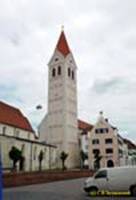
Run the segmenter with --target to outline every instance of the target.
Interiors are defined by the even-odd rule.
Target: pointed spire
[[[66,38],[65,34],[63,28],[64,30],[64,26],[62,26],[62,30],[58,41],[56,47],[57,50],[61,52],[64,56],[67,56],[70,52],[70,51]]]

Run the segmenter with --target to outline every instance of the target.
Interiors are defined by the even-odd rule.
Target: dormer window
[[[58,66],[58,75],[61,75],[61,66]]]
[[[109,131],[109,129],[107,128],[97,128],[99,129],[95,129],[95,133],[100,133],[101,134],[110,132]]]
[[[55,77],[56,75],[56,69],[54,67],[52,70],[52,77]]]
[[[68,75],[70,78],[71,74],[71,70],[72,69],[68,68]]]

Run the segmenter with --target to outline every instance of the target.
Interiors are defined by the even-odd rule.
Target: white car
[[[84,184],[84,190],[87,192],[97,192],[101,191],[118,192],[129,192],[134,196],[136,196],[136,167],[126,166],[127,167],[122,167],[106,168],[102,168],[96,172],[96,173],[94,176],[87,179]]]

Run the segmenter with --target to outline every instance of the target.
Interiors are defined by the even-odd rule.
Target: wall
[[[78,170],[74,171],[63,171],[65,172],[59,171],[52,171],[40,172],[26,173],[22,173],[4,174],[4,187],[10,187],[17,186],[28,185],[32,184],[43,183],[55,181],[64,180],[72,179],[84,177],[88,177],[93,175],[93,172],[91,171],[81,171]]]
[[[56,158],[56,148],[50,146],[44,145],[40,143],[33,141],[34,142],[30,141],[22,140],[17,138],[6,136],[4,136],[0,135],[0,143],[2,159],[3,167],[5,169],[11,169],[13,164],[12,165],[12,161],[9,157],[9,152],[14,145],[16,147],[23,152],[23,155],[25,159],[24,166],[24,171],[37,171],[39,168],[39,162],[38,157],[41,150],[43,151],[44,155],[44,157],[42,163],[42,169],[44,169],[55,168]],[[19,171],[19,161],[18,164],[17,168]]]

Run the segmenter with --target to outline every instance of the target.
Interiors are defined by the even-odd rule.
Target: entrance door
[[[114,164],[112,160],[108,160],[107,163],[107,167],[114,167]]]

